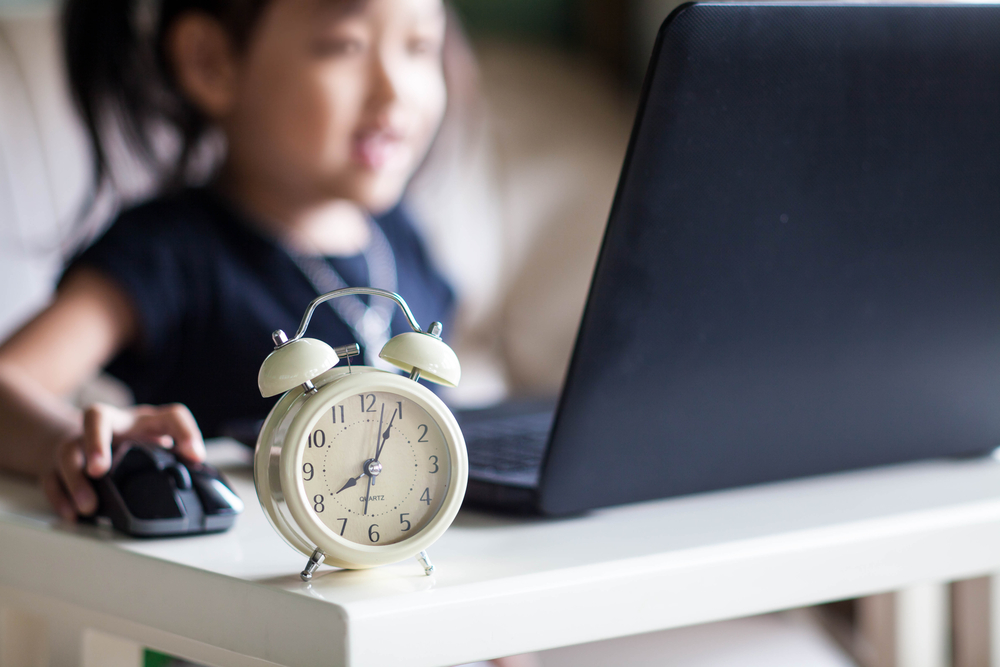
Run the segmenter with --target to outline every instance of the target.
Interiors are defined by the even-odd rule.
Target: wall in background
[[[468,32],[474,36],[482,35],[526,38],[564,44],[574,44],[578,35],[579,0],[453,0],[452,4],[460,15]]]
[[[630,0],[631,7],[627,30],[629,36],[626,62],[630,78],[640,81],[644,75],[659,29],[666,17],[676,8],[688,0]]]
[[[578,51],[603,63],[624,82],[635,87],[641,82],[659,28],[665,18],[685,0],[451,0],[473,40],[485,37],[503,40],[531,41]]]
[[[7,16],[21,14],[27,12],[38,12],[48,10],[56,5],[57,0],[0,0],[0,16]]]
[[[63,83],[61,56],[56,32],[53,28],[52,8],[38,1],[13,8],[11,0],[5,0],[0,9],[0,184],[0,340],[46,302],[62,259],[63,243],[75,217],[88,185],[87,148]]]

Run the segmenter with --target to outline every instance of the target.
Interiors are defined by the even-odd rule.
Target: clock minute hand
[[[381,452],[386,442],[389,438],[391,433],[391,428],[394,420],[399,410],[394,410],[393,414],[388,425],[384,431],[381,436],[381,444],[377,449],[376,456],[374,460],[378,461]]]
[[[382,429],[384,417],[384,403],[382,403],[378,431],[376,435],[376,461],[381,448],[381,441]]]

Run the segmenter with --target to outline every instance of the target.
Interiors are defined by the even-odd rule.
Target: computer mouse
[[[244,504],[221,473],[210,465],[185,461],[174,456],[173,452],[154,445],[130,443],[117,448],[109,473],[94,482],[99,500],[97,515],[108,517],[115,528],[132,536],[147,537],[185,535],[224,531],[231,527],[244,508]]]

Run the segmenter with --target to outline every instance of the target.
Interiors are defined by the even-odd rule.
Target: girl
[[[437,131],[447,103],[442,63],[446,19],[441,0],[69,0],[65,13],[65,38],[71,85],[92,141],[99,184],[109,175],[109,152],[124,137],[155,170],[169,193],[122,214],[104,236],[69,264],[50,305],[0,348],[0,467],[41,477],[46,496],[65,520],[95,512],[97,499],[89,480],[108,471],[112,445],[127,438],[155,441],[197,461],[204,456],[202,435],[215,436],[262,419],[271,405],[257,394],[255,373],[271,348],[270,331],[295,329],[307,303],[319,293],[347,285],[370,284],[403,293],[420,321],[440,319],[452,310],[453,294],[431,264],[405,213],[395,206]],[[332,341],[358,341],[370,361],[390,335],[408,327],[390,308],[358,299],[316,312],[309,335]],[[63,398],[104,366],[130,386],[140,405],[123,410],[102,404],[76,411]],[[221,143],[225,154],[205,188],[177,187],[204,171],[206,155]]]

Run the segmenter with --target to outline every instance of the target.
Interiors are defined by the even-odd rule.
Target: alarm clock
[[[258,382],[262,397],[282,395],[267,417],[258,436],[254,460],[254,479],[258,499],[271,525],[291,547],[309,558],[301,577],[308,582],[321,562],[349,569],[371,568],[416,556],[429,576],[434,569],[425,550],[443,535],[456,516],[467,488],[468,461],[464,438],[455,417],[441,399],[420,383],[421,379],[447,386],[457,386],[461,372],[457,356],[441,338],[442,325],[436,321],[423,331],[400,295],[375,288],[344,288],[321,295],[310,303],[293,338],[279,330],[272,334],[275,347],[260,367]],[[360,350],[357,344],[334,348],[322,341],[303,337],[317,305],[348,295],[368,295],[392,300],[402,311],[413,330],[395,336],[384,345],[378,357],[403,370],[408,376],[350,363]]]

